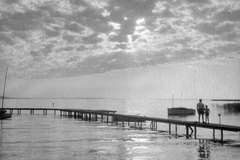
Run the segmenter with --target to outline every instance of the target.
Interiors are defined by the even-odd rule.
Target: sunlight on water
[[[117,126],[111,123],[107,124],[99,121],[84,121],[77,119],[61,116],[58,114],[48,113],[48,115],[42,115],[42,111],[37,112],[33,115],[29,115],[29,111],[25,111],[20,115],[14,113],[11,119],[1,121],[0,132],[0,159],[6,160],[45,159],[87,159],[105,159],[109,160],[116,159],[169,159],[167,160],[184,159],[188,160],[197,159],[231,159],[233,160],[238,159],[240,148],[239,133],[231,132],[224,133],[224,138],[226,141],[224,144],[211,142],[212,136],[212,131],[205,129],[198,129],[198,139],[191,138],[185,139],[185,127],[178,126],[178,136],[168,134],[168,125],[158,123],[158,131],[153,131],[149,130],[150,123],[143,123],[143,130],[136,129],[131,126],[124,127],[120,124]],[[112,109],[125,114],[134,114],[146,115],[154,117],[169,118],[196,121],[198,115],[186,117],[168,117],[166,114],[166,108],[172,103],[164,101],[150,101],[138,100],[132,101],[119,100],[118,102],[111,100],[98,100],[94,102],[83,100],[73,100],[69,100],[68,104],[72,104],[67,108],[75,108],[80,104],[85,106],[78,107],[84,109],[88,108],[95,109]],[[218,117],[214,114],[223,113],[222,122],[235,124],[239,122],[239,114],[227,114],[221,109],[216,108],[215,104],[210,104],[211,114],[210,121],[218,124]],[[33,104],[42,102],[39,100],[30,102],[30,106],[26,101],[18,103],[29,107]],[[185,103],[187,107],[192,106],[194,109],[195,102],[186,101]],[[52,100],[43,101],[41,106],[51,104]],[[18,100],[14,100],[15,102],[8,101],[8,105],[17,105]],[[216,137],[220,138],[220,132],[216,132]],[[172,125],[172,132],[175,133],[175,126]],[[59,103],[54,100],[55,104],[61,103],[61,99]]]

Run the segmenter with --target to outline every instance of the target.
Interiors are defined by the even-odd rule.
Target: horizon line
[[[158,100],[169,100],[172,98],[128,98],[112,97],[4,97],[5,100],[6,99],[141,99]],[[215,99],[211,99],[209,98],[204,100],[219,101],[240,101],[240,99],[221,99],[223,98]],[[173,99],[176,100],[198,100],[198,98],[175,98],[177,99]],[[0,95],[0,99],[4,98],[1,96]],[[204,99],[203,97],[202,99]]]

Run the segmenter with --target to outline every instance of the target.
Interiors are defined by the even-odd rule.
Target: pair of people
[[[200,123],[200,118],[202,115],[202,122],[205,123],[204,119],[204,115],[205,113],[205,117],[206,123],[209,123],[209,117],[210,111],[207,105],[206,104],[206,108],[202,102],[202,99],[199,99],[199,103],[197,105],[197,110],[199,117],[198,116],[198,120]]]

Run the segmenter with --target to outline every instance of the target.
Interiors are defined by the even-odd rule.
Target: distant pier
[[[119,122],[121,122],[123,127],[126,123],[129,127],[131,122],[133,122],[135,127],[138,125],[139,128],[142,129],[142,123],[149,121],[150,123],[150,129],[153,130],[157,131],[157,123],[165,123],[169,124],[169,134],[172,134],[171,127],[172,129],[171,125],[175,125],[175,133],[177,136],[177,127],[178,125],[185,126],[186,130],[186,136],[187,140],[190,136],[194,135],[195,139],[197,138],[196,136],[197,132],[197,128],[203,128],[212,129],[213,131],[213,140],[215,140],[216,139],[215,134],[216,129],[221,131],[221,142],[223,142],[223,131],[240,132],[240,126],[227,125],[221,124],[217,124],[209,123],[211,124],[203,123],[199,123],[191,121],[173,120],[174,119],[159,118],[142,116],[130,115],[120,114],[116,114],[117,111],[109,110],[99,110],[77,109],[68,109],[46,108],[3,108],[12,111],[13,112],[14,110],[18,112],[16,113],[20,115],[22,110],[26,110],[30,111],[30,114],[34,114],[35,111],[40,110],[42,111],[43,115],[47,115],[48,111],[53,111],[55,116],[57,111],[60,113],[60,116],[69,116],[77,118],[80,118],[84,120],[92,121],[96,121],[100,118],[101,122],[111,123],[115,123],[117,126]]]

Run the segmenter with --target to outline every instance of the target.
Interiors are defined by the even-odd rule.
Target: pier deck
[[[103,123],[104,118],[107,118],[106,122],[110,124],[109,117],[110,117],[112,121],[110,121],[116,123],[118,126],[118,122],[122,122],[123,127],[125,122],[126,122],[129,126],[130,122],[135,122],[136,127],[136,123],[140,123],[140,127],[138,128],[142,129],[142,123],[148,121],[150,122],[150,129],[153,130],[157,130],[157,123],[165,123],[169,124],[169,134],[171,134],[171,125],[175,125],[175,134],[177,134],[177,126],[179,125],[186,126],[186,139],[194,133],[194,137],[196,138],[197,128],[203,128],[212,129],[213,131],[213,138],[215,141],[215,130],[220,130],[221,132],[221,141],[223,141],[223,131],[240,132],[240,126],[227,125],[223,124],[217,124],[209,123],[211,124],[204,123],[200,123],[192,121],[187,121],[177,120],[162,118],[150,117],[142,116],[130,115],[120,114],[116,114],[117,111],[111,110],[100,110],[78,109],[69,109],[49,108],[3,108],[11,111],[16,110],[17,110],[17,114],[21,114],[21,110],[29,110],[30,114],[34,114],[35,109],[36,110],[42,110],[43,114],[47,114],[47,111],[54,111],[54,114],[56,114],[56,111],[59,111],[61,116],[73,116],[76,118],[81,118],[87,120],[97,120],[99,115],[101,120]],[[189,130],[190,128],[191,132],[190,134]],[[192,128],[193,126],[194,130]]]

